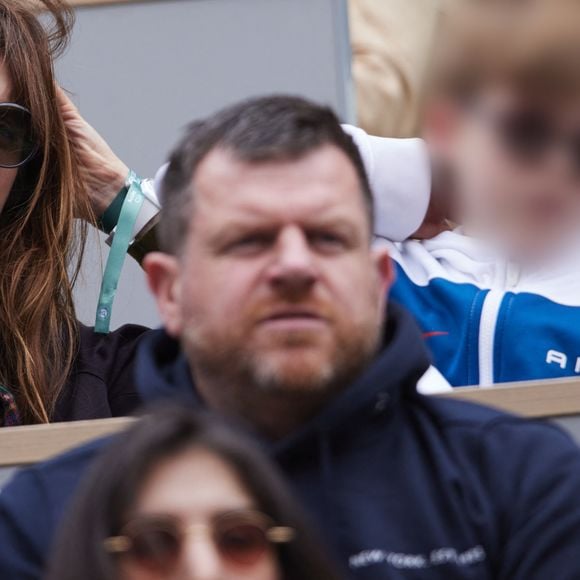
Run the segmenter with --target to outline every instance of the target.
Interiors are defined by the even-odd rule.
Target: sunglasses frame
[[[39,144],[35,143],[31,151],[28,156],[17,164],[12,165],[8,165],[0,163],[0,168],[8,169],[12,169],[19,168],[25,165],[31,161],[37,153],[39,149]],[[8,102],[0,102],[0,110],[3,108],[10,108],[22,111],[28,114],[32,120],[32,115],[31,111],[27,108],[23,106],[16,103]]]
[[[267,525],[263,529],[255,522],[242,522],[245,523],[250,523],[261,530],[264,534],[265,540],[271,544],[284,544],[292,542],[295,539],[296,533],[294,529],[290,527],[277,525],[265,514],[257,510],[241,510],[223,513],[215,520],[218,521],[239,514],[247,517],[248,515],[255,517],[256,521],[261,521]],[[215,522],[208,524],[193,524],[188,526],[179,525],[175,528],[178,529],[179,551],[183,548],[183,542],[185,538],[191,535],[209,534],[212,539],[215,538],[215,533],[217,525]],[[108,553],[120,555],[130,553],[133,547],[133,539],[128,535],[121,533],[121,535],[106,538],[103,543],[103,547]],[[129,524],[126,524],[121,531],[125,530]],[[178,522],[179,518],[173,518]]]

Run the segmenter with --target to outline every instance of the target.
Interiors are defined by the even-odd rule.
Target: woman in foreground
[[[298,507],[275,470],[256,449],[213,418],[172,406],[143,419],[113,442],[87,476],[63,524],[48,576],[49,580],[250,580],[336,580],[340,578],[306,524]]]

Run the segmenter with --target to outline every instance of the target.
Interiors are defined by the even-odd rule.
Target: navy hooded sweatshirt
[[[354,578],[384,580],[414,579],[437,580],[580,580],[580,451],[567,435],[550,425],[522,420],[496,411],[461,402],[423,396],[416,393],[416,382],[430,365],[419,332],[407,314],[392,306],[383,351],[357,382],[335,399],[319,416],[278,443],[262,443],[272,458],[279,464],[317,522],[324,538]],[[109,439],[91,443],[56,459],[21,472],[0,495],[0,579],[5,580],[39,579],[57,526],[82,474]],[[174,341],[161,331],[146,338],[139,355],[136,378],[143,400],[152,403],[165,399],[181,399],[196,407],[201,405],[184,359]]]

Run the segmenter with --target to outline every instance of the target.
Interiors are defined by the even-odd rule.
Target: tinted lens
[[[266,534],[266,530],[259,522],[237,521],[230,520],[221,522],[215,526],[215,541],[218,549],[224,558],[232,562],[243,565],[251,565],[256,563],[265,553],[269,548],[269,543]]]
[[[577,175],[580,176],[580,134],[573,138],[570,145],[571,149],[570,148],[571,153],[572,161]]]
[[[525,161],[536,162],[540,160],[554,143],[555,137],[554,131],[548,118],[540,113],[530,112],[520,112],[507,115],[499,121],[499,129],[504,143],[514,155]]]
[[[152,570],[165,572],[171,569],[178,559],[181,546],[180,533],[175,523],[170,520],[147,520],[135,521],[127,528],[125,532],[131,541],[131,549],[129,553],[139,564]]]
[[[6,104],[0,104],[0,167],[17,167],[27,162],[33,155],[36,148],[36,144],[33,132],[31,115],[27,110],[14,105]]]

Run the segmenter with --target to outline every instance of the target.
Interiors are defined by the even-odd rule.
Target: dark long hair
[[[331,563],[303,513],[274,467],[257,449],[237,433],[225,426],[215,417],[172,406],[149,415],[116,439],[96,462],[82,485],[62,525],[49,568],[48,580],[121,580],[115,557],[103,550],[103,541],[110,536],[118,535],[133,507],[141,489],[150,474],[161,461],[180,454],[190,448],[202,448],[216,455],[232,468],[256,503],[256,507],[279,525],[293,527],[297,532],[295,540],[278,548],[280,567],[283,580],[338,580],[342,577]]]
[[[0,217],[1,240],[0,249],[0,383],[14,395],[23,423],[47,423],[52,418],[57,401],[73,368],[79,341],[79,333],[73,301],[72,287],[80,266],[80,260],[86,237],[86,221],[94,221],[87,191],[82,182],[77,158],[67,136],[64,120],[57,103],[53,61],[65,48],[74,18],[73,10],[62,0],[0,0],[0,56],[9,74],[13,87],[10,100],[30,109],[39,151],[34,160],[20,170],[13,190]],[[80,226],[74,218],[84,219]]]

